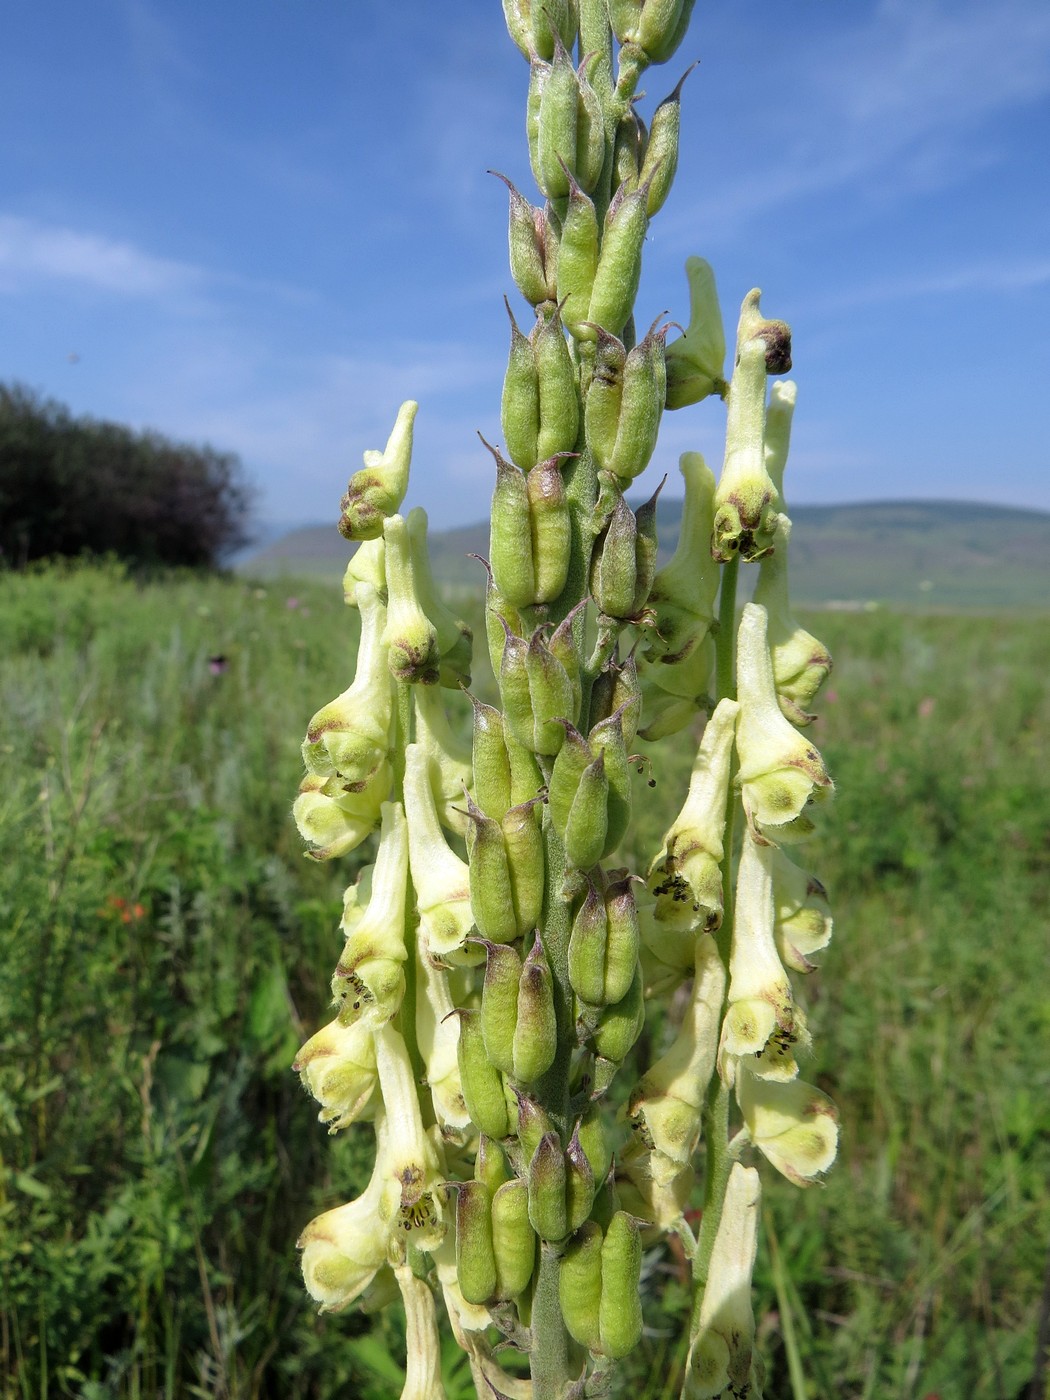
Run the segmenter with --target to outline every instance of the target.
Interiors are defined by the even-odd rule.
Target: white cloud
[[[9,215],[0,215],[0,290],[19,291],[27,282],[54,281],[79,284],[99,291],[137,298],[158,299],[182,295],[199,287],[204,277],[201,270],[191,265],[153,255],[125,241]]]
[[[961,294],[992,295],[1033,291],[1050,285],[1050,258],[1016,258],[1004,257],[948,267],[934,271],[918,271],[905,276],[877,281],[838,293],[823,302],[818,296],[808,298],[807,305],[810,312],[837,313],[848,308],[923,297]]]

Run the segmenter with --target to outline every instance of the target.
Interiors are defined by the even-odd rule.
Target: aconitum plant
[[[295,819],[316,860],[340,859],[378,831],[376,859],[346,891],[341,927],[346,940],[332,977],[335,1018],[303,1046],[295,1065],[330,1131],[374,1132],[375,1166],[363,1194],[308,1223],[299,1240],[306,1288],[326,1313],[397,1284],[407,1316],[406,1400],[441,1398],[439,1312],[468,1356],[478,1395],[554,1400],[603,1395],[643,1332],[642,1253],[674,1234],[690,1260],[695,1290],[682,1397],[758,1400],[762,1385],[751,1299],[762,1163],[804,1187],[830,1168],[838,1143],[833,1104],[799,1075],[811,1039],[793,986],[831,936],[828,901],[803,852],[833,786],[807,727],[831,657],[791,616],[787,568],[790,533],[783,482],[796,386],[776,377],[791,368],[789,327],[762,314],[757,290],[744,297],[729,365],[712,271],[700,258],[689,259],[687,328],[634,317],[646,232],[671,192],[677,164],[681,81],[645,123],[634,102],[640,75],[676,55],[693,0],[503,0],[508,29],[528,65],[526,128],[538,203],[509,185],[510,271],[524,304],[513,307],[494,473],[484,640],[498,688],[498,705],[471,693],[472,636],[431,580],[423,510],[404,514],[416,403],[404,403],[384,452],[369,451],[342,500],[341,533],[359,544],[346,569],[345,599],[361,616],[361,639],[353,683],[309,721]],[[658,568],[655,498],[630,505],[631,486],[656,453],[661,417],[709,398],[726,404],[726,450],[718,481],[698,452],[680,458],[685,497],[677,550]],[[677,815],[645,867],[630,870],[619,853],[640,845],[631,829],[671,746],[697,743]],[[466,692],[473,707],[472,744],[461,741],[449,716]],[[736,617],[739,568],[757,570],[753,599]],[[660,1055],[642,1064],[633,1049],[646,1020]]]

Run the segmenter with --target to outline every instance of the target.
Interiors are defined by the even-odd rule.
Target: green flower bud
[[[528,1167],[528,1213],[531,1226],[542,1241],[561,1241],[570,1233],[566,1196],[566,1158],[556,1131],[543,1134]]]
[[[511,766],[506,744],[503,717],[500,711],[470,696],[474,712],[473,733],[473,769],[476,799],[482,812],[499,821],[511,805]]]
[[[509,222],[509,257],[511,274],[520,292],[533,306],[557,299],[558,239],[546,210],[533,207],[518,191],[509,179],[496,171],[492,171],[508,188],[510,199]]]
[[[367,583],[385,603],[386,595],[385,558],[385,547],[381,534],[374,539],[361,542],[348,562],[343,581],[344,603],[355,608],[359,606],[357,590],[360,583]]]
[[[496,1139],[505,1138],[511,1130],[506,1097],[500,1073],[490,1061],[486,1051],[480,1019],[481,1012],[462,1008],[458,1013],[460,1022],[460,1034],[458,1044],[459,1068],[463,1094],[470,1117],[481,1133]]]
[[[570,57],[559,36],[554,35],[554,50],[547,74],[540,89],[533,171],[537,184],[547,198],[553,200],[564,198],[569,192],[566,167],[576,174],[577,133],[580,98],[578,78]]]
[[[441,654],[436,629],[424,610],[418,594],[406,521],[399,515],[392,515],[384,522],[384,532],[388,595],[387,619],[382,641],[387,650],[387,660],[392,675],[399,681],[411,683],[436,684],[439,679]]]
[[[724,468],[716,490],[712,553],[715,559],[725,563],[737,551],[744,560],[755,561],[771,551],[778,517],[774,508],[777,492],[765,468],[764,452],[765,391],[766,377],[764,341],[756,339],[745,342],[741,347],[729,394]]]
[[[438,818],[444,828],[461,836],[465,835],[469,822],[462,809],[464,789],[473,789],[473,773],[470,749],[457,734],[453,733],[442,700],[436,687],[415,687],[413,694],[415,705],[417,741],[427,755],[429,780],[435,803]]]
[[[512,943],[520,934],[513,898],[511,877],[503,831],[499,822],[487,816],[468,797],[467,812],[472,825],[468,834],[469,878],[472,910],[479,933],[493,943]]]
[[[602,1282],[599,1318],[600,1352],[617,1360],[626,1357],[639,1343],[642,1330],[642,1313],[639,1287],[642,1252],[640,1233],[637,1221],[621,1209],[614,1215],[605,1234],[601,1252],[601,1272]]]
[[[557,253],[556,295],[564,323],[576,340],[594,340],[594,330],[586,325],[599,254],[599,235],[596,211],[592,201],[566,168],[566,178],[569,189],[567,206],[563,218]]]
[[[571,529],[569,507],[557,459],[552,457],[534,467],[525,479],[528,502],[530,539],[534,577],[534,603],[549,603],[560,596],[567,581],[571,547]]]
[[[407,883],[409,871],[407,822],[399,803],[383,803],[379,846],[372,879],[371,897],[364,913],[346,942],[331,983],[341,1024],[348,1025],[359,1019],[377,1029],[399,1010],[405,984],[403,966],[407,957],[405,934]]]
[[[715,1065],[726,977],[719,953],[712,939],[701,936],[695,940],[694,982],[690,1002],[675,1039],[668,1051],[643,1075],[630,1101],[628,1115],[635,1132],[653,1156],[649,1171],[657,1185],[666,1186],[689,1164],[699,1141],[702,1116]]]
[[[731,1168],[707,1274],[707,1281],[690,1341],[683,1392],[684,1400],[711,1400],[731,1394],[745,1400],[761,1400],[754,1345],[755,1327],[751,1301],[752,1277],[757,1248],[757,1229],[761,1190],[758,1172],[735,1161]]]
[[[724,1077],[732,1084],[736,1063],[741,1056],[748,1056],[748,1068],[759,1077],[788,1080],[797,1076],[796,1047],[807,1048],[810,1039],[801,1010],[795,1005],[790,983],[779,959],[773,935],[772,848],[745,835],[739,863],[730,965],[730,983],[720,1049],[720,1066]]]
[[[677,170],[681,120],[680,99],[683,86],[696,64],[687,69],[671,94],[660,103],[654,113],[643,162],[639,174],[640,183],[648,184],[649,190],[647,206],[648,217],[652,218],[663,206],[670,191]]]
[[[655,619],[648,630],[650,642],[646,655],[649,660],[673,666],[685,659],[707,638],[714,618],[720,571],[711,559],[710,546],[713,524],[715,479],[700,453],[683,453],[678,464],[686,486],[679,536],[673,557],[654,577],[648,600]]]
[[[439,670],[439,683],[448,688],[456,689],[470,684],[473,633],[466,622],[456,617],[443,601],[433,581],[427,544],[427,515],[421,507],[415,507],[407,516],[407,526],[415,594],[424,612],[434,627],[441,664]]]
[[[815,966],[808,956],[826,947],[831,940],[833,924],[825,888],[819,880],[803,871],[786,857],[780,849],[774,847],[773,870],[774,934],[781,959],[791,969],[804,973],[812,972]]]
[[[441,961],[461,952],[475,925],[471,906],[469,866],[448,846],[441,829],[430,783],[428,756],[419,744],[411,744],[405,750],[404,799],[408,828],[409,860],[424,944],[431,959]]]
[[[302,748],[303,760],[309,772],[324,778],[339,777],[346,791],[359,791],[375,780],[380,768],[388,763],[393,713],[393,693],[383,638],[388,616],[374,588],[362,582],[356,591],[361,615],[361,636],[354,682],[344,693],[317,712],[310,722]]]
[[[692,255],[685,264],[690,296],[690,319],[685,335],[667,346],[665,358],[666,376],[666,408],[677,409],[691,405],[714,393],[724,396],[727,390],[724,374],[725,336],[713,270],[705,260]]]
[[[837,1153],[838,1136],[837,1113],[831,1100],[818,1089],[798,1079],[782,1082],[759,1078],[742,1066],[737,1079],[737,1095],[749,1138],[777,1170],[798,1186],[808,1186],[829,1169]]]
[[[565,1326],[575,1341],[592,1352],[598,1349],[600,1341],[600,1311],[602,1291],[602,1256],[603,1232],[595,1221],[586,1221],[573,1237],[559,1261],[559,1297]]]
[[[633,308],[640,279],[643,245],[648,223],[647,207],[648,189],[645,185],[631,191],[621,184],[611,202],[605,220],[604,232],[588,310],[588,319],[614,335],[621,336]]]
[[[408,400],[401,407],[384,452],[368,450],[364,453],[364,468],[352,477],[341,503],[342,514],[338,524],[339,531],[349,540],[371,540],[383,534],[385,518],[397,513],[407,489],[412,447],[413,426],[418,404]]]
[[[706,726],[693,766],[688,793],[681,812],[664,837],[662,854],[655,859],[648,874],[648,887],[656,899],[656,920],[669,928],[710,931],[720,926],[723,913],[721,862],[724,856],[723,840],[734,730],[740,706],[728,698],[720,701]]]
[[[509,302],[504,298],[511,325],[511,343],[508,364],[504,379],[501,403],[501,426],[508,453],[512,461],[525,472],[539,460],[538,437],[540,422],[540,384],[533,342],[524,336],[518,327]]]
[[[375,1044],[372,1029],[361,1023],[345,1027],[337,1020],[325,1026],[306,1042],[298,1053],[291,1068],[299,1074],[304,1086],[321,1105],[319,1121],[326,1125],[331,1135],[362,1117],[372,1097],[376,1082]]]
[[[522,472],[505,460],[499,452],[485,443],[496,461],[497,477],[491,508],[490,545],[490,564],[496,588],[515,609],[530,606],[535,602],[536,587],[528,494],[526,480]]]
[[[497,1278],[496,1297],[502,1300],[517,1300],[528,1287],[534,1271],[537,1240],[529,1220],[528,1205],[528,1190],[525,1180],[514,1179],[506,1182],[495,1191],[491,1205],[491,1227]]]
[[[758,840],[792,840],[808,834],[814,825],[804,809],[830,796],[834,788],[820,754],[782,715],[776,696],[771,659],[767,643],[766,610],[753,604],[745,605],[738,634],[737,680],[741,710],[736,741],[741,766],[737,777],[749,826]]]
[[[456,1256],[457,1274],[460,1290],[468,1303],[485,1304],[495,1296],[497,1288],[496,1264],[493,1247],[490,1197],[487,1188],[476,1180],[458,1183],[456,1214]]]
[[[796,726],[805,727],[816,718],[806,710],[832,669],[832,658],[826,648],[797,622],[791,611],[789,595],[787,562],[791,523],[787,516],[780,515],[774,537],[774,550],[761,561],[753,602],[766,609],[768,620],[767,634],[778,702],[783,715]]]
[[[347,791],[346,785],[338,778],[326,779],[309,773],[300,784],[299,794],[292,806],[292,814],[301,835],[313,847],[305,853],[312,860],[323,861],[337,857],[354,849],[372,833],[379,821],[381,804],[389,794],[392,776],[388,764],[384,766],[364,792]]]
[[[576,445],[579,420],[579,404],[576,373],[564,333],[562,319],[557,307],[542,307],[538,310],[536,323],[530,336],[538,379],[539,406],[536,454],[528,464],[530,468],[537,462],[555,458],[564,453],[572,452]]]

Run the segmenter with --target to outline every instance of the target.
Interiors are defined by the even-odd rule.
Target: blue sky
[[[82,411],[238,451],[258,488],[260,517],[289,524],[330,519],[364,448],[382,446],[401,400],[420,400],[412,496],[440,527],[485,515],[492,466],[474,431],[495,440],[507,338],[506,195],[486,169],[501,169],[533,197],[522,127],[527,66],[506,35],[499,0],[39,0],[6,7],[0,86],[0,380],[17,379]],[[646,114],[698,56],[683,98],[683,157],[672,197],[651,226],[638,318],[688,315],[683,260],[696,252],[714,264],[728,325],[748,288],[762,286],[764,311],[793,323],[799,400],[787,495],[800,503],[942,496],[1050,508],[1045,386],[1050,305],[1050,7],[1045,0],[700,0],[687,41],[669,65],[646,74]],[[655,480],[688,447],[721,461],[722,406],[708,403],[668,416],[650,476]]]

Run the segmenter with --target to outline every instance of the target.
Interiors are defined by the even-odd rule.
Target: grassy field
[[[297,1046],[324,1018],[341,889],[353,868],[306,862],[288,812],[300,776],[299,741],[310,714],[348,682],[356,631],[333,586],[182,579],[142,587],[105,568],[0,576],[0,1154],[0,1397],[385,1398],[399,1393],[397,1310],[319,1321],[300,1287],[293,1239],[312,1214],[357,1190],[371,1154],[368,1129],[328,1141],[288,1065]],[[815,613],[807,621],[838,657],[817,735],[840,790],[824,835],[806,854],[833,894],[837,936],[805,994],[818,1056],[805,1073],[837,1098],[844,1126],[840,1159],[826,1187],[803,1193],[767,1175],[766,1233],[758,1264],[758,1327],[771,1376],[766,1400],[799,1400],[789,1381],[784,1338],[795,1336],[810,1398],[1027,1400],[1050,1222],[1050,955],[1046,944],[1050,634],[1044,617],[926,615]],[[646,1256],[647,1336],[627,1366],[622,1393],[672,1400],[682,1373],[686,1304],[681,1261],[660,1249]],[[681,773],[664,773],[636,843],[642,860],[680,795]],[[463,1394],[464,1370],[452,1346],[445,1355],[450,1398]]]

